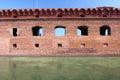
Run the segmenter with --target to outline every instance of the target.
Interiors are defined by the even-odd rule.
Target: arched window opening
[[[101,27],[100,28],[100,35],[106,36],[111,35],[111,30],[109,26],[103,26]]]
[[[66,32],[65,27],[61,26],[57,26],[56,28],[55,26],[55,36],[65,36]]]
[[[86,26],[81,26],[77,28],[77,35],[79,36],[83,36],[81,35],[87,36],[88,34],[88,27]]]
[[[33,36],[43,36],[43,28],[38,26],[34,27],[32,29]]]

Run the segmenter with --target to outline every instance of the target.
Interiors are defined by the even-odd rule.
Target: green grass
[[[120,57],[0,57],[0,80],[120,80]]]

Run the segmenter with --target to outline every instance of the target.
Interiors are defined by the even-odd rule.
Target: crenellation
[[[23,18],[26,16],[30,16],[27,18],[34,18],[31,16],[39,16],[39,18],[52,16],[55,17],[61,17],[59,16],[64,17],[74,17],[72,18],[76,17],[80,17],[78,18],[83,17],[85,18],[90,17],[118,17],[120,13],[118,12],[120,12],[118,8],[108,7],[99,7],[95,8],[85,8],[87,9],[81,8],[82,9],[78,8],[72,9],[74,8],[66,9],[68,8],[60,9],[62,8],[54,9],[18,9],[8,10],[10,9],[6,10],[2,10],[1,13],[2,16],[0,17],[4,16],[3,18],[7,16],[7,15],[11,15],[12,14],[14,18],[18,17],[19,18]],[[12,16],[9,16],[9,18],[12,18]],[[23,15],[24,17],[22,17]]]
[[[120,13],[120,9],[119,8],[107,7],[99,7],[95,8],[85,8],[87,9],[81,8],[68,8],[70,9],[64,8],[48,9],[17,9],[9,10],[11,9],[5,10],[1,10],[0,13],[1,16],[0,17],[4,18],[8,17],[6,18],[27,18],[25,17],[30,18],[35,18],[33,17],[41,18],[48,17],[46,18],[51,18],[51,16],[53,16],[57,18],[58,17],[67,17],[65,18],[69,17],[74,18],[76,17],[81,18],[85,17],[83,18],[87,18],[92,17],[90,18],[98,17],[100,18],[105,17],[109,17],[107,18],[114,17],[119,17]],[[12,13],[12,17],[11,15]]]

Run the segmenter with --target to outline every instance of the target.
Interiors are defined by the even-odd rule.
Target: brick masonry
[[[3,56],[90,56],[88,55],[93,56],[100,55],[98,56],[111,55],[120,55],[120,34],[119,36],[120,30],[120,12],[119,8],[107,7],[97,7],[99,8],[87,9],[25,9],[15,10],[17,9],[9,10],[1,10],[0,13],[0,55]],[[105,36],[101,36],[100,33],[100,27],[106,25],[110,26],[111,31],[111,35]],[[78,36],[77,33],[77,27],[79,27],[80,26],[87,26],[88,28],[88,36]],[[39,26],[43,28],[43,36],[33,36],[32,33],[32,27],[36,27],[34,26]],[[55,27],[58,26],[64,26],[66,31],[66,32],[65,36],[55,36]],[[18,36],[13,36],[13,32],[12,30],[13,28],[17,28],[18,32],[17,31]],[[35,44],[39,44],[39,47],[35,47]],[[58,47],[58,44],[62,44],[62,47]],[[81,44],[83,44],[86,46],[82,47],[81,48]],[[14,43],[18,47],[13,46]],[[103,45],[107,43],[107,46]]]

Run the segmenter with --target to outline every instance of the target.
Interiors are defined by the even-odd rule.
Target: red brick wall
[[[94,18],[59,18],[55,19],[43,19],[45,20],[39,19],[25,19],[17,20],[19,19],[7,20],[1,20],[0,23],[0,55],[43,55],[47,56],[49,55],[53,56],[57,55],[61,56],[65,55],[68,56],[87,55],[105,55],[107,54],[120,55],[120,40],[119,42],[120,37],[119,32],[120,34],[120,20],[118,19],[114,19]],[[65,26],[66,28],[66,36],[58,37],[59,36],[56,37],[54,33],[54,28],[57,26]],[[88,36],[77,36],[77,27],[83,25],[88,26]],[[100,27],[104,25],[109,25],[111,29],[111,35],[109,36],[100,36]],[[42,37],[38,36],[32,36],[32,27],[34,27],[35,26],[39,26],[43,27],[43,35]],[[17,28],[19,31],[19,33],[17,37],[12,36],[12,28]],[[81,48],[81,43],[83,43],[85,44],[85,48]],[[108,47],[104,47],[103,43],[108,43]],[[35,46],[36,43],[39,43],[39,47],[37,49]],[[62,43],[62,47],[58,47],[58,43]],[[13,48],[13,44],[17,44],[17,48]]]

